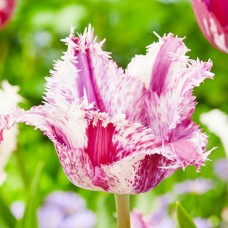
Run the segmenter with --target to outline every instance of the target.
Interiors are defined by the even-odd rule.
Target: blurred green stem
[[[25,192],[28,188],[29,182],[28,180],[28,177],[26,173],[25,166],[24,168],[24,163],[20,153],[20,149],[19,148],[14,152],[17,160],[19,171],[25,188]]]
[[[130,216],[129,199],[129,195],[125,194],[115,194],[115,198],[117,214],[117,218],[118,228],[130,228]]]

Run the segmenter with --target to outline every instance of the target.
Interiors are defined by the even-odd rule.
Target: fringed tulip
[[[11,17],[15,7],[15,0],[0,0],[0,29],[5,26]]]
[[[54,144],[61,164],[66,175],[74,185],[86,189],[110,192],[118,194],[136,194],[149,191],[178,169],[191,165],[195,165],[199,169],[207,159],[209,152],[206,152],[206,137],[191,119],[196,105],[195,98],[192,94],[193,88],[201,83],[204,79],[214,77],[210,70],[212,65],[211,61],[205,62],[191,60],[185,55],[188,50],[181,39],[169,34],[159,38],[159,42],[151,44],[147,50],[147,54],[134,57],[125,71],[117,66],[115,62],[110,59],[110,54],[101,50],[103,42],[97,42],[93,34],[93,29],[89,26],[82,35],[75,38],[72,31],[69,37],[64,40],[68,46],[68,49],[60,61],[57,61],[51,74],[47,79],[44,105],[34,107],[27,111],[20,111],[12,115],[4,116],[3,128],[11,126],[13,121],[26,123],[40,129]]]
[[[9,130],[4,131],[4,141],[0,143],[0,185],[5,181],[6,175],[4,168],[11,154],[16,148],[17,136],[17,132],[18,130],[16,125]],[[17,107],[17,104],[22,101],[22,97],[19,96],[18,93],[19,88],[16,86],[11,86],[8,82],[4,81],[2,83],[2,89],[0,89],[0,115],[6,114],[10,112],[14,112]],[[1,119],[1,115],[0,118],[0,127],[4,127],[2,125],[5,120]]]
[[[211,44],[222,51],[228,53],[228,1],[226,0],[192,0],[193,7],[199,26],[201,29],[204,35]]]

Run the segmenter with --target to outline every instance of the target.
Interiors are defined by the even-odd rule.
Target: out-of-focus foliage
[[[76,1],[46,0],[35,1],[27,0],[18,0],[14,16],[11,21],[0,33],[0,80],[6,79],[12,84],[18,84],[21,88],[20,94],[27,100],[23,105],[25,109],[40,103],[44,88],[45,76],[49,75],[49,71],[52,67],[54,60],[58,60],[67,47],[59,40],[68,36],[71,26],[76,26],[75,32],[82,32],[90,22],[99,38],[107,37],[104,49],[111,52],[119,66],[126,67],[131,58],[136,54],[144,54],[146,46],[158,39],[152,32],[162,35],[171,32],[181,37],[185,37],[185,43],[191,50],[190,55],[193,59],[198,57],[203,60],[212,59],[214,64],[213,71],[216,75],[214,80],[208,80],[195,90],[198,104],[194,118],[198,123],[200,114],[214,108],[219,108],[228,114],[228,55],[222,53],[210,46],[201,33],[196,23],[190,2],[186,0],[173,1],[163,0],[144,0],[140,1],[124,0],[80,0]],[[8,206],[17,199],[26,201],[30,186],[36,172],[37,163],[42,160],[45,164],[40,179],[39,189],[36,193],[36,205],[40,206],[47,194],[55,190],[73,190],[86,199],[88,208],[97,214],[98,227],[115,227],[115,208],[113,196],[107,193],[94,192],[76,188],[67,179],[62,170],[52,143],[39,132],[30,127],[20,125],[20,131],[18,139],[18,146],[6,168],[8,179],[1,188],[1,197]],[[209,135],[208,149],[219,146],[210,156],[211,161],[207,162],[206,166],[202,168],[200,173],[196,173],[194,167],[187,168],[184,172],[180,170],[164,181],[156,188],[150,192],[131,197],[131,209],[136,208],[145,214],[151,212],[156,206],[155,202],[158,195],[171,191],[176,182],[199,177],[214,179],[215,187],[202,195],[191,193],[181,195],[177,198],[192,217],[204,217],[209,219],[216,228],[222,220],[223,212],[228,206],[228,193],[227,184],[217,178],[213,170],[214,161],[226,155],[219,139],[202,126]],[[171,217],[175,207],[175,201],[170,207],[170,215]],[[0,208],[0,218],[2,213],[3,208]]]

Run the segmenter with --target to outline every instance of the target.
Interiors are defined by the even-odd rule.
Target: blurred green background
[[[61,0],[42,0],[38,1],[24,0],[18,0],[15,13],[9,24],[0,33],[0,81],[7,79],[11,84],[20,86],[20,93],[26,100],[21,106],[26,109],[41,103],[44,89],[45,77],[49,75],[49,70],[52,69],[53,61],[59,59],[67,48],[60,40],[68,36],[71,26],[76,27],[75,31],[81,33],[87,25],[91,23],[99,40],[106,38],[104,49],[111,52],[114,60],[122,67],[126,67],[132,57],[136,54],[144,54],[146,46],[158,40],[153,31],[161,35],[171,32],[181,37],[185,37],[185,44],[192,51],[188,53],[191,58],[205,60],[211,59],[214,64],[212,71],[216,75],[214,80],[208,80],[195,90],[198,103],[196,112],[193,119],[199,123],[199,115],[214,108],[219,108],[228,114],[228,55],[220,52],[212,47],[203,36],[199,29],[194,16],[190,1],[184,0],[144,0],[140,1],[132,0],[83,0],[79,1]],[[55,190],[72,190],[81,194],[86,199],[88,207],[96,213],[99,227],[115,227],[115,208],[113,196],[107,193],[94,192],[76,188],[68,181],[62,170],[52,143],[39,132],[30,127],[20,125],[20,133],[18,137],[18,146],[6,168],[8,175],[8,179],[1,188],[1,194],[8,205],[17,200],[25,200],[30,184],[33,179],[39,161],[43,161],[45,165],[40,178],[40,182],[36,200],[37,207],[42,204],[44,197],[49,193]],[[188,211],[192,217],[203,217],[211,219],[214,227],[218,227],[221,220],[221,213],[224,207],[228,207],[227,184],[219,180],[213,172],[213,165],[216,159],[226,156],[220,141],[216,136],[209,132],[205,126],[200,125],[209,135],[208,150],[217,145],[219,147],[210,156],[211,161],[206,163],[206,166],[202,168],[200,173],[196,173],[194,167],[189,167],[184,172],[180,170],[164,181],[157,187],[148,193],[131,197],[131,209],[135,208],[144,213],[148,213],[155,207],[156,197],[171,190],[174,184],[181,181],[198,177],[211,178],[216,182],[216,188],[202,195],[194,194],[178,197],[182,204]]]

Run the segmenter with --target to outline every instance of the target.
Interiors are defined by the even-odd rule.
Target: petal
[[[181,127],[179,128],[179,133],[175,131],[175,136],[180,138],[175,138],[173,142],[165,143],[161,145],[157,144],[156,147],[150,146],[148,147],[145,145],[138,150],[133,152],[110,164],[102,164],[99,169],[100,177],[102,180],[106,179],[106,186],[109,192],[113,192],[121,194],[136,194],[148,191],[153,188],[166,178],[173,174],[177,169],[186,167],[190,165],[194,165],[198,168],[204,164],[210,152],[206,154],[205,147],[207,142],[206,137],[197,127],[196,125],[192,124],[186,130],[185,134],[181,133]],[[95,180],[94,184],[96,184]]]
[[[102,51],[103,42],[99,43],[95,42],[96,38],[93,38],[93,29],[90,27],[85,30],[84,34],[76,38],[70,38],[76,44],[75,55],[77,58],[77,62],[75,65],[79,71],[79,76],[77,80],[77,88],[82,97],[85,88],[89,103],[94,102],[100,111],[110,113],[108,115],[125,114],[127,119],[131,121],[144,119],[145,117],[142,103],[144,102],[143,96],[144,96],[146,92],[143,83],[125,74],[122,69],[117,66],[110,58],[109,53]],[[132,106],[136,108],[132,111]]]
[[[21,111],[15,118],[15,122],[21,122],[39,129],[47,136],[52,140],[54,144],[59,143],[59,144],[67,146],[69,149],[77,147],[79,148],[83,148],[87,145],[86,129],[87,123],[85,118],[85,114],[80,105],[73,105],[70,107],[58,107],[47,104],[46,105],[40,106],[35,107],[27,111]]]
[[[189,60],[182,60],[177,56],[173,56],[171,61],[178,62],[180,69],[176,68],[176,71],[170,72],[169,78],[166,79],[166,90],[162,92],[159,97],[156,92],[152,92],[148,98],[147,103],[148,115],[150,118],[148,124],[153,130],[153,134],[165,140],[169,140],[171,133],[179,123],[186,120],[190,120],[195,109],[195,97],[192,95],[194,87],[199,86],[200,83],[207,78],[212,78],[213,74],[209,72],[212,65],[211,61],[205,62]],[[178,66],[176,63],[176,67]]]
[[[63,145],[58,144],[55,146],[61,164],[64,171],[69,180],[76,186],[86,189],[93,190],[101,191],[105,189],[107,189],[101,184],[104,188],[102,188],[93,184],[92,180],[95,175],[94,174],[94,168],[88,156],[84,151],[79,148],[70,149],[67,147]]]
[[[175,151],[174,153],[176,154],[177,158],[181,164],[181,167],[184,168],[189,165],[194,165],[199,169],[201,165],[203,165],[205,161],[209,160],[207,158],[210,153],[213,149],[211,151],[207,152],[206,153],[207,137],[204,133],[203,134],[197,125],[195,123],[191,122],[181,122],[172,133],[172,141],[166,145],[170,148],[170,149]]]
[[[176,37],[175,38],[172,34],[168,34],[168,35],[158,39],[160,41],[149,46],[148,47],[146,56],[140,55],[142,56],[135,56],[130,63],[127,68],[127,73],[132,76],[141,78],[140,79],[144,82],[146,87],[150,90],[156,92],[159,97],[161,93],[165,88],[165,84],[168,77],[171,77],[168,75],[174,71],[176,63],[171,60],[172,53],[184,57],[188,49],[186,47],[182,41],[183,40]]]
[[[120,194],[136,194],[148,191],[157,185],[161,181],[172,174],[178,167],[166,169],[160,167],[163,166],[172,166],[173,161],[160,154],[159,155],[160,151],[157,149],[150,152],[155,154],[148,155],[145,153],[139,153],[136,157],[136,154],[133,154],[122,159],[109,165],[102,165],[101,168],[106,176],[107,182],[109,185],[109,191]]]
[[[136,56],[128,66],[126,73],[134,77],[141,79],[148,91],[143,92],[144,96],[140,103],[142,111],[137,113],[143,113],[142,118],[135,118],[134,120],[138,121],[146,126],[150,126],[153,131],[153,134],[165,140],[169,138],[169,133],[174,129],[177,124],[185,119],[190,118],[195,108],[195,97],[191,95],[194,87],[199,85],[205,78],[212,78],[213,74],[209,72],[212,65],[211,61],[205,62],[189,60],[185,55],[188,50],[181,39],[170,34],[161,38],[160,38],[158,43],[153,43],[148,49],[146,56]]]
[[[85,31],[83,35],[79,35],[76,39],[73,35],[73,31],[65,41],[68,46],[68,50],[62,58],[63,60],[56,62],[52,76],[47,78],[46,91],[46,95],[44,99],[50,104],[63,105],[69,105],[80,100],[81,98],[86,96],[89,103],[94,103],[97,108],[101,111],[109,113],[110,115],[125,114],[127,119],[131,121],[135,120],[145,122],[145,113],[143,104],[144,100],[143,98],[146,92],[143,83],[136,79],[124,74],[123,70],[116,65],[109,57],[109,53],[102,51],[103,42],[99,43],[96,40],[93,35],[93,30],[90,26]],[[134,111],[131,107],[135,107]]]
[[[155,137],[150,128],[147,129],[138,123],[130,124],[121,116],[111,117],[105,113],[101,113],[92,109],[88,110],[82,108],[82,103],[78,106],[74,105],[70,108],[57,107],[46,104],[46,105],[36,107],[28,111],[19,113],[16,118],[16,122],[23,122],[41,129],[53,142],[59,157],[62,166],[67,176],[76,186],[93,190],[100,190],[117,193],[126,194],[145,192],[156,186],[161,181],[172,174],[176,169],[190,165],[195,165],[200,166],[207,159],[203,159],[203,154],[197,152],[197,148],[205,149],[204,141],[201,146],[194,141],[200,138],[195,134],[193,138],[193,129],[188,130],[188,136],[175,132],[172,143],[167,143],[163,144],[160,139]]]
[[[76,186],[82,187],[88,189],[109,191],[113,191],[112,182],[106,174],[102,167],[106,165],[108,166],[134,154],[134,159],[138,160],[142,151],[150,151],[161,142],[151,134],[150,129],[146,129],[139,124],[129,124],[120,117],[112,118],[103,113],[91,110],[83,110],[81,105],[74,105],[70,108],[66,107],[58,107],[45,104],[45,105],[32,108],[28,111],[20,111],[15,118],[15,122],[22,122],[34,126],[44,132],[53,142],[56,148],[60,161],[67,176]],[[117,192],[122,191],[123,186],[119,187],[115,186]],[[123,191],[129,191],[129,189],[125,190]]]

